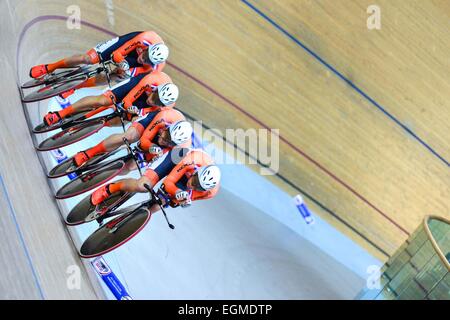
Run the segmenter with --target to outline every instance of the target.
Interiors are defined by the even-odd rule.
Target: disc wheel
[[[66,77],[72,76],[79,73],[83,72],[82,68],[78,67],[77,68],[73,68],[55,71],[55,72],[48,74],[40,78],[36,79],[32,79],[28,81],[21,85],[21,88],[24,89],[36,87],[42,85],[48,85],[62,80]]]
[[[150,219],[151,215],[150,211],[146,207],[142,207],[124,214],[108,222],[98,229],[85,240],[80,249],[79,253],[82,258],[91,258],[105,254],[119,247],[127,242],[143,229]]]
[[[131,197],[132,194],[123,192],[119,192],[114,194],[113,194],[100,205],[96,206],[92,205],[90,199],[91,195],[87,196],[76,205],[69,213],[66,218],[65,223],[72,226],[90,222],[99,218],[100,218],[100,213],[105,213],[106,209],[113,206],[117,208],[119,206]]]
[[[80,123],[71,127],[65,129],[46,139],[42,141],[36,149],[39,151],[48,151],[56,149],[72,144],[81,140],[95,133],[101,129],[104,125],[104,120],[100,118],[100,119],[93,120]]]
[[[104,155],[109,156],[110,153],[102,153],[97,155],[96,155],[91,158],[84,164],[81,167],[77,167],[73,162],[73,157],[68,158],[51,169],[47,175],[48,178],[57,178],[65,176],[70,174],[74,172],[81,172],[90,170],[90,167],[106,158]]]
[[[105,166],[98,169],[87,172],[77,177],[76,179],[72,180],[60,188],[57,192],[55,196],[56,199],[64,199],[76,196],[100,186],[111,179],[118,175],[122,171],[125,166],[125,161],[117,161]]]
[[[32,129],[33,133],[43,133],[55,130],[70,124],[70,122],[72,122],[80,119],[91,111],[87,110],[88,111],[83,111],[69,115],[59,122],[52,125],[48,126],[43,122],[38,125],[34,128]]]
[[[38,90],[27,95],[21,100],[26,103],[39,101],[47,99],[55,96],[75,88],[86,80],[86,76],[77,77],[52,84],[47,85],[39,89]]]

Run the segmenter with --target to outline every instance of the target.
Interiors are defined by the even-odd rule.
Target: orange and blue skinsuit
[[[148,74],[144,74],[121,82],[102,94],[110,100],[112,105],[113,101],[124,103],[123,106],[126,109],[133,105],[137,107],[141,110],[141,115],[151,112],[169,109],[174,107],[176,103],[166,106],[156,106],[158,105],[148,106],[147,99],[148,95],[156,91],[159,86],[172,82],[171,78],[163,72],[153,72]]]
[[[155,144],[158,145],[158,137],[168,126],[177,122],[186,120],[183,114],[179,111],[172,108],[170,108],[157,112],[156,115],[153,113],[148,113],[142,118],[135,121],[132,125],[139,133],[141,137],[139,143],[140,148],[145,152],[145,159],[149,162],[153,160],[156,155],[151,154],[147,152],[151,146]],[[190,138],[189,140],[182,144],[176,147],[189,147],[193,144]],[[164,154],[172,150],[174,146],[164,147],[160,146]]]
[[[129,108],[130,106],[134,105],[140,108],[139,114],[142,115],[132,125],[142,137],[141,144],[145,153],[145,159],[150,162],[154,156],[147,152],[153,140],[158,140],[157,134],[166,126],[185,119],[182,113],[173,109],[173,105],[163,107],[157,106],[149,106],[146,101],[147,99],[147,94],[142,94],[148,90],[153,90],[159,85],[163,85],[167,83],[171,83],[171,79],[166,74],[154,72],[146,75],[142,75],[132,79],[125,81],[120,85],[104,93],[104,94],[110,102],[115,101],[122,101],[125,109]],[[99,153],[108,152],[104,140],[93,147],[84,151],[81,151],[74,156],[75,164],[78,166]],[[134,115],[129,113],[123,114],[127,120],[131,121]],[[58,112],[72,112],[71,106]],[[185,144],[188,146],[192,145],[190,140]],[[145,129],[148,127],[152,129]]]
[[[77,56],[82,58],[66,58],[53,63],[33,67],[30,71],[30,76],[36,78],[60,68],[64,68],[73,67],[81,63],[90,64],[96,64],[102,61],[107,61],[111,60],[116,63],[126,61],[129,66],[129,76],[133,77],[155,71],[162,71],[167,63],[163,62],[155,65],[150,63],[146,64],[138,62],[139,55],[153,45],[160,43],[164,44],[162,38],[154,31],[139,31],[126,34],[104,42],[89,50],[85,55]],[[96,76],[88,79],[74,89],[61,94],[62,97],[66,98],[73,93],[75,89],[86,87],[92,87],[98,85]],[[119,75],[122,73],[119,69]]]
[[[137,75],[154,71],[162,71],[165,66],[165,62],[155,65],[143,65],[137,62],[137,58],[143,51],[155,44],[164,42],[160,36],[155,31],[146,31],[142,32],[133,32],[110,40],[100,44],[88,51],[87,54],[90,58],[93,65],[102,61],[112,60],[116,63],[126,61],[130,67],[131,76],[137,76]]]
[[[194,190],[188,190],[187,184],[188,179],[194,175],[199,168],[214,164],[214,162],[208,154],[202,150],[198,149],[177,149],[172,150],[166,157],[163,162],[154,169],[148,168],[144,175],[148,178],[154,186],[159,180],[163,178],[168,169],[166,168],[171,168],[164,181],[161,188],[165,191],[170,198],[171,202],[171,206],[177,206],[180,202],[176,200],[175,195],[179,190],[190,192],[190,198],[192,201],[210,199],[216,195],[221,185],[218,185],[212,189],[204,191]],[[180,155],[184,155],[181,160],[177,159]]]
[[[160,161],[153,162],[148,165],[146,171],[143,176],[148,179],[151,186],[155,186],[159,181],[165,178],[160,189],[166,206],[176,207],[180,205],[183,206],[186,200],[192,201],[210,199],[216,195],[220,187],[219,183],[212,189],[203,191],[188,187],[190,178],[201,168],[209,165],[213,165],[214,163],[210,156],[200,149],[195,149],[174,147],[162,157]],[[91,196],[91,204],[96,205],[102,202],[112,194],[121,191],[125,191],[128,187],[124,186],[130,181],[121,180],[104,186],[96,190]],[[189,193],[189,199],[178,201],[175,194],[180,191],[184,191]]]
[[[153,73],[143,74],[123,81],[103,93],[105,100],[100,107],[109,107],[115,103],[123,103],[123,107],[127,109],[132,106],[136,106],[139,110],[139,114],[143,115],[149,112],[159,111],[174,107],[176,103],[173,103],[167,106],[159,105],[150,105],[146,102],[149,95],[157,91],[158,86],[167,84],[172,82],[171,78],[166,74],[162,72],[151,72]],[[49,112],[44,118],[44,122],[46,117],[52,114],[58,114],[58,118],[64,118],[76,111],[71,105],[57,112]],[[127,120],[131,121],[133,116],[130,112],[125,114]],[[54,118],[51,122],[55,122]]]

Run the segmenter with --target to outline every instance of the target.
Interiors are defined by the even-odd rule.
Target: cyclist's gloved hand
[[[136,106],[133,105],[127,108],[127,112],[131,114],[138,115],[140,111],[140,109]]]
[[[123,61],[119,63],[115,63],[116,67],[117,65],[116,73],[119,78],[119,79],[124,80],[131,77],[131,74],[130,67],[127,61],[125,60],[123,60]]]
[[[186,191],[180,190],[178,190],[175,195],[176,200],[181,201],[183,201],[190,200],[189,195],[190,194]]]
[[[160,157],[163,153],[163,152],[162,148],[157,145],[153,144],[149,149],[149,153],[158,157]]]
[[[190,199],[188,199],[186,200],[181,203],[180,204],[181,207],[184,208],[188,207],[192,204],[192,200]]]
[[[130,68],[128,62],[125,60],[124,60],[118,64],[118,67],[125,72],[128,71],[129,71]]]

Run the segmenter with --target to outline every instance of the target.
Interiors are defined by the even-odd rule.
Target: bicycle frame
[[[111,86],[110,71],[108,65],[112,63],[111,61],[101,62],[101,66],[81,66],[72,71],[65,72],[60,70],[59,74],[48,74],[45,79],[39,80],[34,79],[29,81],[21,86],[22,89],[43,86],[39,89],[25,96],[21,93],[23,102],[27,103],[34,102],[50,98],[69,90],[76,88],[88,79],[97,75],[103,72],[106,74],[109,86]]]
[[[155,193],[152,188],[145,184],[144,186],[150,194],[151,198],[147,201],[143,202],[132,211],[138,210],[141,206],[145,206],[149,209],[155,204],[159,205],[170,228],[174,230],[174,226],[169,222],[166,214],[164,210],[164,206],[169,204],[169,197],[165,194],[163,190],[159,189],[158,193]],[[132,149],[127,139],[123,138],[124,143],[129,153],[125,156],[127,160],[133,159],[135,162],[141,176],[142,176],[142,172],[140,166],[139,167],[140,161],[136,154],[136,148]],[[101,217],[102,220],[108,217],[112,217],[121,214],[113,211],[116,207],[111,210],[110,207]],[[164,201],[164,203],[159,195],[160,193]],[[122,209],[125,210],[130,207]]]
[[[124,119],[121,117],[127,112],[120,105],[116,103],[116,107],[113,113],[104,116],[87,119],[87,116],[92,116],[110,108],[112,106],[98,108],[89,113],[71,121],[59,127],[62,131],[55,134],[42,141],[36,148],[39,151],[48,151],[66,146],[84,139],[100,130],[111,120],[117,117],[120,119],[123,131],[125,132],[125,126]],[[67,134],[75,134],[76,132],[84,129],[90,125],[97,123],[97,128],[91,131],[87,131],[82,135],[72,140],[68,140],[62,143],[56,141]]]

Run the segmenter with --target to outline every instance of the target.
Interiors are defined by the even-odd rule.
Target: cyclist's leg
[[[89,78],[74,88],[58,95],[62,98],[66,99],[70,96],[78,89],[90,87],[100,86],[104,85],[103,80],[99,74],[98,76],[94,76],[90,78]]]
[[[119,103],[123,100],[132,89],[138,84],[142,77],[134,77],[136,78],[128,79],[119,83],[114,86],[109,90],[103,93],[103,97],[104,96],[111,100],[111,104],[115,101]],[[127,116],[126,120],[130,122],[133,118],[134,117],[130,114],[126,114]],[[116,123],[110,121],[110,122],[106,124],[109,126],[117,125],[115,124],[120,124],[120,122],[116,122]]]
[[[130,161],[127,161],[124,168],[120,173],[119,175],[121,176],[126,175],[131,172],[137,169],[136,163],[132,160],[128,160]]]
[[[73,89],[70,90],[59,95],[63,98],[67,98],[71,95],[78,89],[92,87],[100,86],[104,86],[109,84],[105,73],[101,73],[88,79]],[[124,80],[124,77],[117,74],[116,70],[112,70],[110,74],[110,79],[112,83],[118,83]],[[133,70],[144,69],[142,68],[131,68],[132,73],[131,77],[137,76],[144,73],[146,72],[136,72]],[[97,63],[100,61],[97,59],[93,62]]]
[[[110,136],[92,148],[85,151],[89,157],[93,157],[97,154],[105,152],[110,152],[115,150],[123,144],[123,138],[125,138],[131,143],[138,141],[140,136],[138,131],[133,127],[129,127],[124,133],[114,134]]]
[[[76,66],[82,64],[86,64],[90,65],[99,63],[100,61],[104,61],[109,60],[109,56],[105,54],[108,48],[101,50],[101,44],[94,48],[90,49],[89,51],[82,55],[77,55],[72,57],[65,60],[65,64],[72,66]],[[75,88],[76,89],[86,87],[90,87],[103,85],[107,83],[106,76],[103,74],[98,74],[97,76],[89,78],[84,82]],[[47,66],[50,67],[50,65]]]
[[[123,179],[105,186],[97,190],[93,193],[91,197],[91,201],[93,204],[97,204],[103,201],[113,194],[121,191],[130,193],[135,192],[144,193],[149,191],[143,186],[147,183],[152,189],[155,184],[152,180],[145,176],[143,176],[139,179]],[[159,205],[153,205],[150,210],[153,214],[159,210]]]
[[[153,204],[155,205],[151,206],[149,210],[150,210],[151,214],[155,213],[159,211],[160,211],[160,206],[157,204]]]
[[[90,65],[99,63],[101,61],[106,61],[110,59],[111,52],[117,48],[121,44],[120,38],[115,38],[99,44],[94,48],[91,49],[84,54],[78,54],[46,65],[47,72],[52,72],[59,68],[65,68],[78,66],[84,64]]]
[[[136,183],[136,189],[135,187],[136,192],[142,192],[140,193],[148,192],[148,190],[143,186],[146,184],[153,188],[154,184],[152,180],[148,177],[145,175],[144,175],[138,179]]]
[[[77,66],[83,64],[90,64],[94,63],[92,57],[87,53],[85,54],[80,54],[74,55],[70,57],[65,58],[52,63],[39,65],[35,66],[30,69],[30,76],[34,78],[40,77],[48,73],[50,73],[60,68],[68,68]]]
[[[96,76],[94,76],[89,78],[79,85],[73,89],[71,90],[75,90],[77,89],[90,87],[101,86],[105,85],[107,83],[106,80],[106,76],[100,74]]]
[[[121,118],[115,117],[117,118],[114,118],[108,121],[105,125],[105,126],[110,127],[120,127],[122,123],[120,119]]]
[[[74,157],[74,161],[77,166],[80,166],[86,162],[93,157],[97,155],[102,153],[111,152],[115,150],[123,144],[123,138],[125,138],[131,143],[138,141],[140,136],[138,131],[133,127],[129,127],[126,132],[119,134],[114,134],[110,136],[95,146],[89,149],[82,151],[78,152]]]
[[[112,105],[114,101],[120,102],[141,79],[137,77],[131,80],[129,79],[118,84],[109,90],[105,92],[101,95],[84,97],[72,105],[69,106],[64,109],[57,112],[51,112],[47,114],[44,118],[44,122],[49,125],[55,123],[71,114],[81,111],[95,109],[99,107]]]
[[[64,109],[56,112],[52,111],[47,113],[44,117],[43,120],[46,125],[52,125],[72,114],[83,111],[94,110],[100,107],[106,107],[111,105],[112,103],[113,96],[108,96],[103,94],[103,95],[85,97],[81,99],[72,105],[70,105]]]
[[[91,195],[90,200],[93,205],[97,205],[101,203],[107,199],[113,194],[120,192],[140,192],[138,189],[138,184],[136,179],[123,179],[103,186],[94,191]]]
[[[110,194],[112,194],[120,191],[127,192],[138,192],[142,193],[147,192],[147,190],[144,186],[144,184],[148,184],[151,187],[155,186],[153,182],[152,184],[152,180],[145,176],[140,177],[142,178],[137,179],[133,179],[131,178],[119,180],[115,182],[108,185],[108,189]]]
[[[112,194],[120,191],[127,192],[141,192],[139,193],[148,192],[144,186],[146,184],[153,188],[161,178],[165,177],[173,168],[176,164],[173,162],[173,158],[171,156],[167,155],[160,165],[159,163],[156,167],[149,166],[148,168],[141,178],[137,180],[135,179],[123,179],[107,185],[100,188],[95,191],[91,196],[91,202],[95,205],[100,203],[106,199]],[[183,151],[181,149],[177,152]]]
[[[95,76],[88,79],[84,82],[75,88],[76,89],[82,88],[85,87],[91,87],[108,85],[108,82],[106,74],[102,73],[100,73]],[[120,77],[113,71],[110,75],[111,82],[115,82],[117,83],[124,80],[124,79]]]
[[[71,114],[79,112],[98,108],[104,106],[108,106],[112,104],[112,99],[104,94],[96,96],[88,96],[81,99],[72,105],[62,110],[58,111],[59,117],[64,118]]]
[[[78,54],[49,64],[48,63],[47,68],[48,72],[52,72],[60,68],[68,68],[78,66],[82,64],[92,64],[92,60],[88,54]]]

